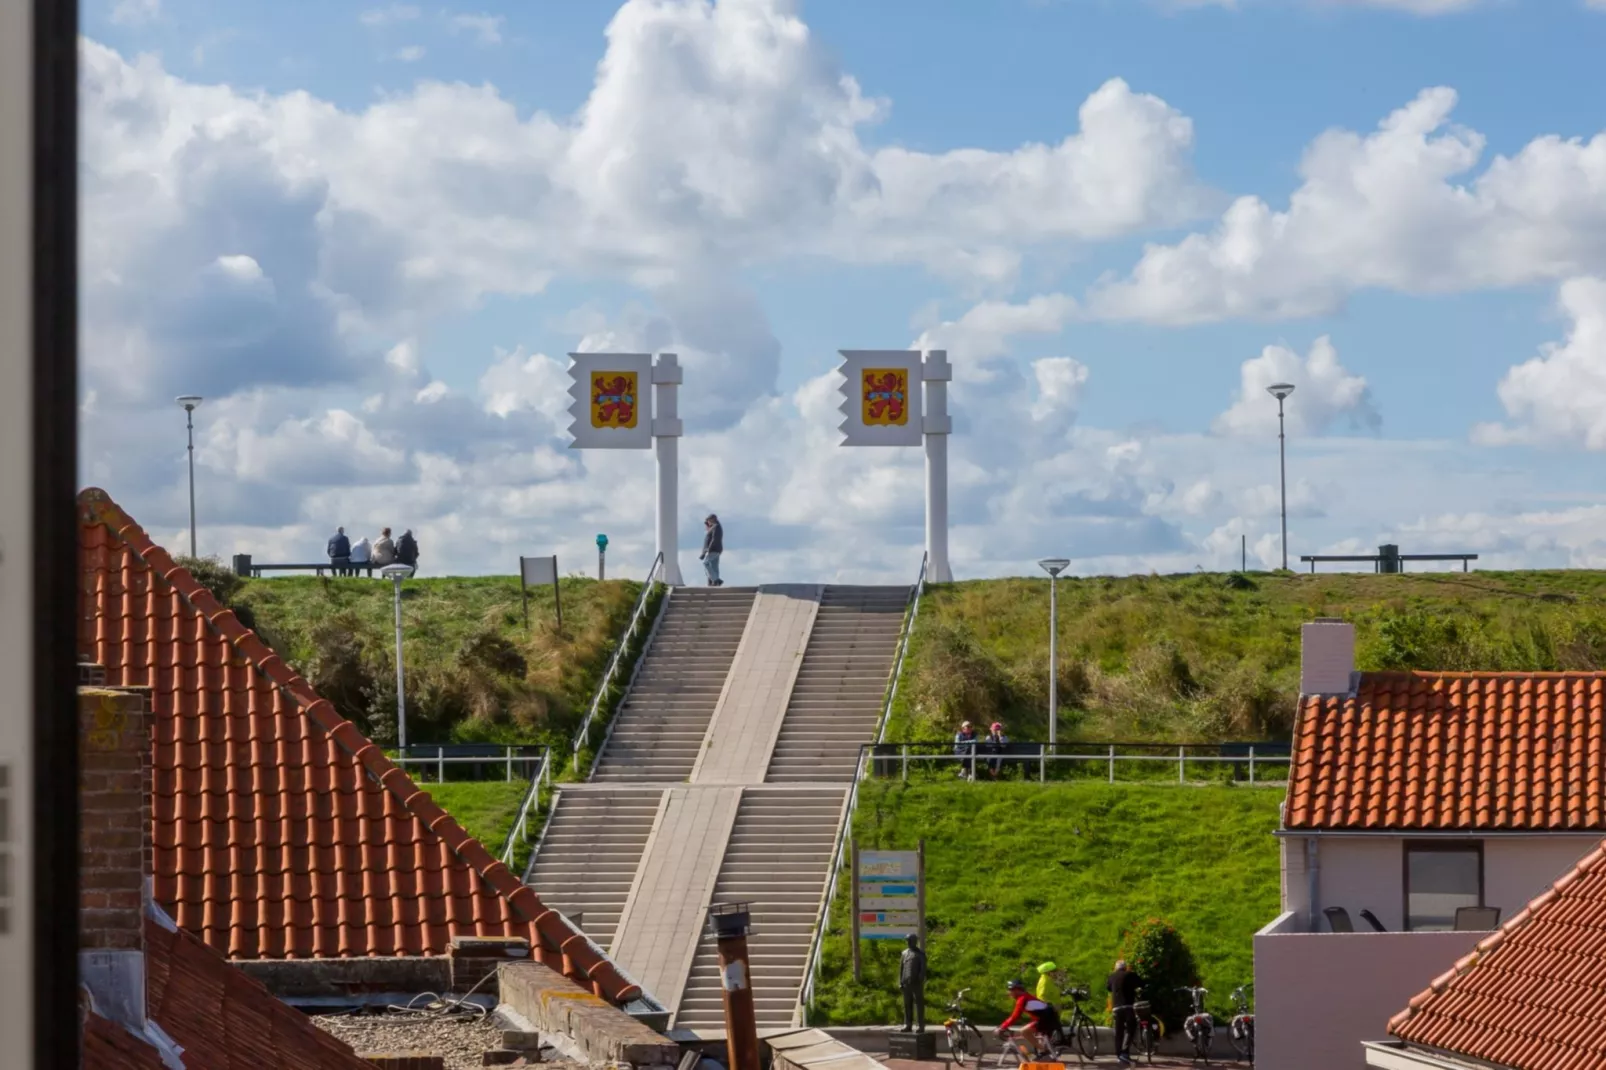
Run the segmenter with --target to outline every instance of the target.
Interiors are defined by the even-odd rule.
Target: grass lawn
[[[1060,738],[1176,741],[1287,738],[1297,690],[1300,625],[1319,616],[1340,616],[1356,624],[1358,668],[1554,670],[1606,667],[1606,571],[1566,571],[1375,574],[1268,573],[1072,578],[1059,581]],[[927,588],[887,739],[948,739],[959,719],[1002,720],[1016,738],[1046,739],[1049,584],[1041,577],[955,583]]]
[[[1278,854],[1273,836],[1284,791],[1272,788],[1064,784],[968,783],[956,781],[902,785],[893,780],[863,783],[853,830],[860,848],[908,849],[924,837],[927,855],[928,1020],[959,987],[974,986],[966,1002],[981,1022],[998,1022],[1008,1013],[1005,984],[1024,964],[1053,959],[1075,980],[1102,985],[1127,925],[1155,915],[1172,922],[1191,946],[1213,1004],[1252,979],[1252,934],[1276,915],[1279,903]],[[845,868],[831,916],[813,1022],[864,1024],[899,1021],[898,945],[863,942],[863,984],[851,980],[848,873]]]
[[[517,578],[507,577],[429,577],[408,581],[403,590],[403,627],[410,743],[475,742],[568,744],[641,590],[638,582],[567,577],[561,580],[563,628],[557,628],[552,589],[529,589],[530,628],[524,626]],[[244,581],[229,601],[244,610],[250,625],[345,715],[384,746],[394,743],[394,604],[391,584],[380,580],[299,576]]]
[[[512,781],[492,781],[436,783],[421,785],[437,803],[484,846],[493,856],[497,856],[514,821],[528,785],[527,781],[516,780]],[[516,875],[521,873],[525,857],[516,844],[515,860],[518,864],[514,871]],[[539,824],[531,833],[532,840],[539,831]]]

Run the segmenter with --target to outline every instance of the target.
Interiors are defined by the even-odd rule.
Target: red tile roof
[[[183,1050],[181,1059],[187,1070],[373,1070],[348,1045],[317,1027],[307,1016],[272,996],[262,984],[243,973],[194,936],[147,918],[144,926],[147,1015]],[[155,1047],[127,1032],[121,1025],[92,1013],[85,1024],[82,1066],[96,1070],[163,1070],[164,1064]]]
[[[1288,829],[1606,830],[1606,673],[1466,673],[1384,672],[1362,674],[1355,697],[1306,697],[1297,719],[1285,824]]]
[[[1487,938],[1390,1021],[1388,1032],[1405,1041],[1520,1070],[1606,1070],[1606,850],[1604,846],[1583,859],[1578,866]]]
[[[81,659],[104,666],[110,686],[151,686],[155,713],[154,792],[155,898],[179,923],[220,953],[235,958],[306,958],[443,954],[455,936],[526,937],[543,960],[618,1003],[634,998],[641,990],[465,831],[404,773],[162,549],[101,489],[80,493]]]

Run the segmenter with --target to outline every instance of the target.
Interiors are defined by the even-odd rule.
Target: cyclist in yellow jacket
[[[1036,985],[1035,992],[1036,997],[1045,1002],[1050,1002],[1050,998],[1054,981],[1052,976],[1058,968],[1056,963],[1049,961],[1040,964],[1037,968],[1039,979]]]

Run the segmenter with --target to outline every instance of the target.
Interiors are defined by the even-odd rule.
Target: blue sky
[[[1506,565],[1600,563],[1595,382],[1606,381],[1606,345],[1591,330],[1606,251],[1606,123],[1606,13],[1577,0],[1442,3],[1242,0],[1236,4],[1053,0],[723,1],[782,37],[773,50],[695,0],[433,6],[119,0],[85,7],[85,39],[107,50],[85,118],[93,170],[85,222],[108,217],[106,250],[86,247],[85,273],[118,280],[87,292],[86,321],[123,355],[86,371],[93,404],[131,429],[88,433],[85,469],[155,528],[182,526],[182,490],[146,391],[119,382],[118,366],[201,367],[223,404],[202,406],[216,553],[316,544],[332,505],[413,499],[455,569],[496,572],[515,542],[576,543],[575,528],[611,523],[626,556],[650,541],[650,522],[597,489],[611,479],[647,486],[625,459],[565,456],[559,425],[511,431],[487,381],[522,368],[515,409],[553,419],[547,374],[526,361],[609,344],[690,348],[686,400],[693,499],[737,512],[752,534],[752,579],[862,578],[903,573],[918,536],[917,458],[826,455],[815,424],[836,349],[945,344],[960,371],[955,413],[970,427],[971,511],[957,519],[955,571],[976,576],[1017,570],[1036,553],[1065,552],[1082,572],[1221,566],[1240,531],[1269,555],[1267,413],[1238,404],[1274,367],[1312,372],[1290,440],[1297,553],[1364,548],[1387,536],[1423,549],[1471,547]],[[1208,256],[1162,284],[1131,285],[1147,248],[1208,240],[1236,197],[1281,214],[1309,177],[1303,163],[1325,131],[1342,131],[1308,224],[1256,245],[1264,267],[1241,274]],[[854,173],[831,141],[844,136],[889,187],[885,148],[908,149],[947,193],[903,220],[862,230],[845,190],[788,218],[762,189]],[[238,294],[198,287],[159,324],[131,278],[146,271],[170,285],[187,274],[268,288],[250,339],[216,342]],[[1043,180],[1025,147],[1081,136],[1079,109],[1114,78],[1126,83],[1111,134],[1086,139],[1074,171]],[[435,150],[453,131],[496,126],[505,147],[547,120],[582,147],[485,160],[477,147]],[[591,231],[521,213],[518,188],[541,189],[549,174],[576,184]],[[1419,139],[1366,147],[1384,119],[1434,86],[1455,90]],[[631,189],[594,196],[564,165],[614,144]],[[684,219],[634,184],[685,169],[701,205]],[[1013,481],[1049,480],[1098,523],[1064,525]],[[702,113],[737,123],[756,150],[703,133],[679,138],[676,123]],[[419,388],[437,382],[472,418],[420,417]],[[1063,305],[1033,326],[1000,328],[997,316],[1047,294]],[[955,151],[984,149],[1011,178],[975,185]],[[339,128],[385,160],[370,191],[361,155],[311,127]],[[1438,139],[1468,139],[1466,164],[1432,176]],[[387,280],[403,250],[442,267],[429,279]],[[851,480],[893,487],[887,502],[832,501]],[[164,209],[142,220],[140,176],[164,174]],[[322,448],[368,458],[330,475],[302,461]],[[1338,364],[1326,379],[1297,364],[1325,336]],[[216,161],[247,148],[268,163],[234,177]],[[1549,346],[1562,354],[1501,391],[1509,372]],[[1063,220],[998,220],[1052,197]],[[821,470],[778,480],[776,464],[819,453]],[[867,119],[838,90],[845,75],[878,113]],[[1044,383],[1071,367],[1078,381],[1043,404]],[[1034,436],[1011,441],[1009,426],[1036,403]],[[771,123],[796,166],[765,160]],[[463,83],[451,100],[426,107],[428,83]],[[624,110],[590,120],[582,110],[601,93]],[[721,169],[760,185],[721,190]],[[641,114],[646,133],[604,129]],[[1497,156],[1523,162],[1483,181]],[[604,56],[626,73],[607,89]],[[503,193],[491,226],[475,214]],[[844,542],[872,549],[844,564]]]

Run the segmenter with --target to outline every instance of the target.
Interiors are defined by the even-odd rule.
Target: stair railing
[[[839,824],[831,867],[815,922],[814,933],[804,975],[804,982],[794,1014],[794,1025],[807,1025],[808,1008],[812,1003],[817,982],[824,937],[840,874],[845,865],[853,816],[856,810],[859,787],[866,774],[871,748],[861,747],[852,785]],[[911,588],[895,661],[877,729],[876,743],[882,742],[891,713],[926,579],[929,556],[923,555],[916,582]]]
[[[524,884],[530,884],[535,864],[558,809],[560,789],[554,792],[546,813],[540,833],[528,856],[521,879]]]
[[[580,753],[590,741],[590,736],[622,660],[645,615],[645,608],[655,586],[660,580],[665,562],[661,551],[655,558],[634,607],[628,624],[597,687],[585,718],[575,735],[573,743],[573,769],[578,774],[580,763]]]
[[[511,868],[514,856],[516,842],[522,837],[527,843],[530,814],[538,808],[541,789],[543,785],[550,787],[552,758],[550,748],[543,748],[540,764],[534,774],[522,799],[513,825],[509,830],[497,858]]]

